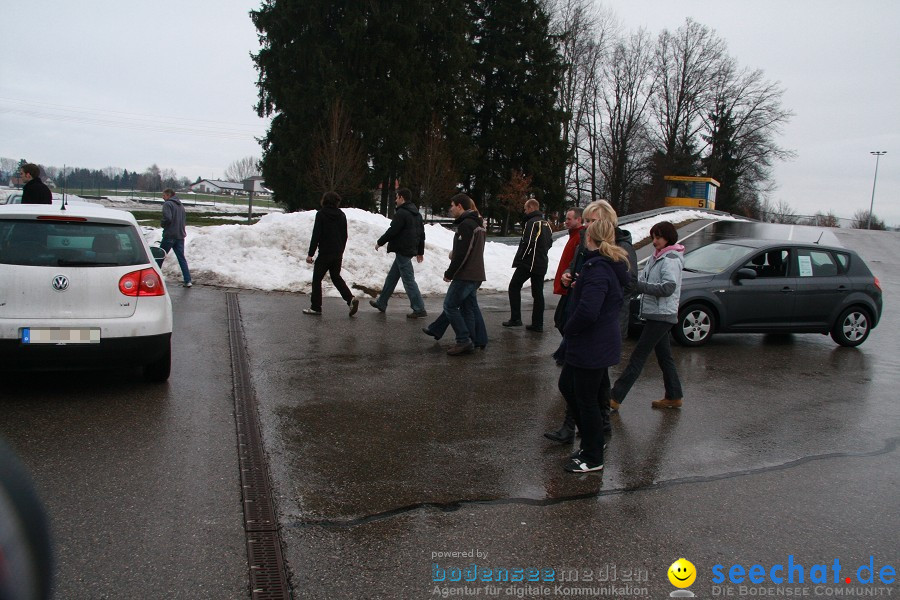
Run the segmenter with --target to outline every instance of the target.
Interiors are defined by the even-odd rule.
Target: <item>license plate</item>
[[[21,333],[21,339],[23,344],[88,344],[100,342],[100,328],[22,328]]]

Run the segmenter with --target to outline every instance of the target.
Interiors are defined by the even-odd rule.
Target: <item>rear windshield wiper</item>
[[[76,261],[63,259],[59,259],[57,264],[60,266],[119,266],[119,262],[108,262],[86,261]]]

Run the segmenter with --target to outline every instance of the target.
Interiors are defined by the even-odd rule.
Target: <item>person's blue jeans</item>
[[[443,309],[446,316],[455,333],[457,344],[466,344],[473,340],[477,326],[477,322],[481,321],[483,327],[483,320],[477,304],[476,293],[482,282],[475,281],[453,280],[449,286],[444,300]],[[473,326],[471,330],[467,324],[465,314],[471,314]],[[486,345],[486,331],[483,339]]]
[[[622,403],[639,376],[651,351],[655,351],[657,361],[662,372],[666,399],[680,399],[683,395],[682,388],[669,342],[669,333],[674,324],[666,322],[653,320],[647,320],[644,324],[640,337],[625,369],[612,387],[611,395],[617,402]]]
[[[168,254],[169,250],[173,250],[175,254],[183,275],[184,283],[186,284],[191,282],[191,277],[186,259],[184,253],[184,239],[164,238],[161,241],[160,247]]]
[[[395,258],[384,282],[383,289],[376,302],[381,308],[386,308],[389,300],[397,284],[401,279],[406,293],[409,298],[411,307],[414,312],[425,312],[424,302],[416,282],[412,260],[414,258],[395,254]]]
[[[460,310],[465,321],[466,327],[475,346],[485,348],[488,342],[487,330],[478,304],[477,291],[465,298]],[[437,319],[428,326],[427,328],[436,339],[440,340],[450,325],[450,320],[445,311],[441,313]]]

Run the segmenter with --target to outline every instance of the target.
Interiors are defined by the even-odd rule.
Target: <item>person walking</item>
[[[568,315],[567,304],[569,288],[561,283],[562,276],[572,261],[576,251],[581,245],[583,232],[586,227],[583,223],[583,208],[574,206],[566,211],[564,224],[568,232],[568,238],[560,259],[554,281],[554,294],[560,296],[554,315],[554,325],[561,334]],[[557,365],[562,367],[564,354],[564,344],[561,339],[560,345],[553,355]]]
[[[416,283],[412,260],[414,256],[420,264],[424,259],[425,236],[423,219],[418,209],[411,201],[411,191],[406,188],[399,188],[396,193],[396,210],[389,228],[378,240],[375,247],[376,252],[383,245],[387,244],[387,252],[395,252],[395,258],[384,282],[382,291],[377,300],[370,300],[370,305],[384,314],[385,310],[398,281],[402,279],[403,285],[410,302],[412,311],[406,318],[422,318],[427,316],[422,296]]]
[[[637,256],[631,241],[631,233],[618,226],[617,213],[605,199],[589,203],[583,210],[583,220],[585,227],[598,220],[608,220],[615,228],[615,243],[627,253],[630,279],[623,289],[623,301],[619,317],[620,335],[623,340],[627,337],[627,327],[630,314],[630,301],[633,296],[635,286],[634,281],[637,275]],[[569,266],[559,279],[563,287],[569,286],[583,265],[588,251],[584,235]],[[544,437],[560,443],[569,443],[574,439],[575,431],[574,415],[567,408],[563,423],[559,429],[544,433]],[[604,434],[608,440],[611,433],[611,425],[608,417],[611,409],[608,395],[597,398],[600,405]],[[565,338],[564,338],[554,356],[563,355],[565,350]]]
[[[322,282],[326,273],[330,275],[332,283],[349,307],[349,316],[353,317],[358,310],[359,300],[354,297],[341,275],[342,259],[348,237],[347,218],[340,208],[341,198],[336,192],[330,191],[323,195],[320,202],[321,206],[316,215],[306,263],[313,264],[317,248],[319,252],[313,268],[311,299],[311,306],[302,312],[308,315],[322,315]]]
[[[599,220],[589,225],[585,233],[585,240],[588,250],[584,264],[573,287],[570,315],[564,328],[566,343],[564,363],[558,385],[581,434],[580,448],[565,466],[565,470],[575,473],[598,471],[603,469],[604,436],[599,397],[609,396],[608,368],[619,363],[622,343],[618,325],[618,317],[623,299],[623,288],[629,281],[627,253],[615,244],[615,226],[607,220]]]
[[[450,257],[451,262],[444,275],[444,280],[450,283],[444,300],[442,316],[422,331],[440,340],[447,326],[444,321],[448,322],[456,334],[456,343],[447,351],[447,355],[456,356],[472,353],[476,345],[484,348],[487,343],[487,336],[482,314],[477,301],[477,290],[485,280],[484,251],[486,231],[474,201],[465,194],[461,193],[451,197],[450,214],[455,220],[456,232]]]
[[[20,176],[25,182],[22,189],[22,204],[52,204],[52,193],[45,183],[43,183],[40,177],[40,168],[37,164],[27,163],[20,166]]]
[[[636,291],[642,293],[640,313],[645,322],[640,337],[625,369],[612,387],[610,402],[611,410],[618,409],[639,376],[651,351],[655,352],[663,377],[665,396],[652,402],[652,408],[681,408],[683,399],[682,388],[670,347],[669,332],[677,320],[681,289],[684,246],[677,243],[679,234],[673,224],[667,221],[654,224],[650,231],[655,250],[636,280]]]
[[[183,277],[183,286],[187,288],[192,287],[192,280],[187,261],[184,255],[186,234],[186,215],[185,210],[180,200],[176,195],[173,189],[168,188],[163,191],[162,196],[164,200],[162,212],[161,226],[163,230],[160,247],[168,254],[169,250],[173,250],[180,266]]]
[[[526,201],[524,208],[526,212],[524,221],[522,237],[512,265],[515,269],[508,288],[511,314],[510,319],[501,323],[505,327],[515,327],[524,325],[521,318],[521,291],[525,282],[530,280],[533,303],[531,324],[525,328],[530,331],[542,332],[544,311],[543,280],[548,267],[548,252],[552,244],[552,233],[549,224],[545,221],[538,202],[533,198]]]

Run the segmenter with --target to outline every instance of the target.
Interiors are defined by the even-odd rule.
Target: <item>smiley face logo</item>
[[[691,562],[684,558],[680,558],[669,567],[667,572],[670,583],[677,588],[686,588],[692,585],[696,578],[697,572],[695,567]]]

